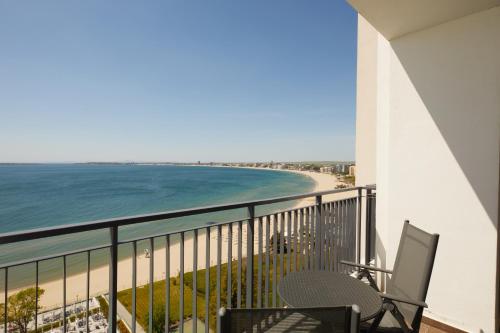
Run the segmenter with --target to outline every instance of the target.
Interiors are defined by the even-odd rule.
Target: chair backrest
[[[387,283],[387,292],[395,295],[420,301],[425,301],[433,266],[439,238],[439,234],[430,234],[414,226],[409,224],[409,221],[405,221],[393,269],[393,273],[390,279]],[[396,305],[409,324],[413,324],[418,308],[415,306],[400,302]]]
[[[360,316],[359,308],[355,305],[351,306],[337,307],[295,308],[273,308],[251,309],[229,309],[221,308],[219,311],[221,329],[221,333],[265,332],[304,332],[339,333],[358,333]]]

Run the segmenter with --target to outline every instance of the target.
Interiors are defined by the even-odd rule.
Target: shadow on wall
[[[450,150],[473,189],[494,226],[498,229],[498,180],[500,129],[500,45],[497,40],[500,33],[500,8],[497,7],[480,16],[473,15],[461,20],[466,27],[456,26],[449,31],[447,27],[438,27],[428,34],[424,31],[413,35],[391,41],[391,46],[446,142]]]
[[[376,267],[380,267],[393,270],[391,269],[394,267],[387,267],[386,252],[386,250],[380,237],[378,232],[376,231],[375,249],[375,253],[377,254],[375,261],[375,265]],[[378,278],[380,282],[380,286],[381,290],[385,290],[386,286],[386,280],[391,278],[387,275],[389,274],[385,274],[381,273],[383,274],[378,274],[377,277]]]

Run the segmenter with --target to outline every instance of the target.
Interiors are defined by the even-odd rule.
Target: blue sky
[[[356,14],[344,0],[203,1],[187,0],[137,1],[0,1],[0,162],[151,161],[255,161],[354,160],[356,48]]]

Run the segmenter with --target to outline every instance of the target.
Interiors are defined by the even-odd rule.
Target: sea
[[[262,199],[311,192],[314,187],[314,181],[308,177],[295,173],[247,168],[145,164],[2,164],[0,168],[0,233],[5,233],[135,215]],[[109,243],[109,231],[100,230],[4,245],[0,245],[0,267],[5,264],[54,255]],[[247,213],[243,208],[232,211],[144,223],[119,228],[119,237],[121,241],[182,230],[190,227],[205,226],[218,222],[244,219]],[[32,283],[34,264],[26,264],[9,269],[9,287],[14,288]],[[39,268],[39,275],[45,280],[60,278],[62,257],[43,261]],[[86,269],[86,256],[72,256],[70,274],[76,274]],[[102,250],[92,252],[92,268],[108,264],[108,251]],[[293,206],[297,202],[287,202],[256,208],[256,215]],[[130,255],[126,250],[119,253],[121,258]]]

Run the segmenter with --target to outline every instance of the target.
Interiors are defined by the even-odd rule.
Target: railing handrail
[[[140,223],[156,221],[189,216],[238,209],[243,208],[254,207],[306,198],[332,194],[350,192],[366,188],[362,186],[347,188],[313,192],[288,196],[275,197],[266,199],[207,206],[177,210],[147,214],[107,219],[49,227],[10,232],[0,234],[0,245],[14,243],[36,239],[51,237],[89,231],[136,224]]]

